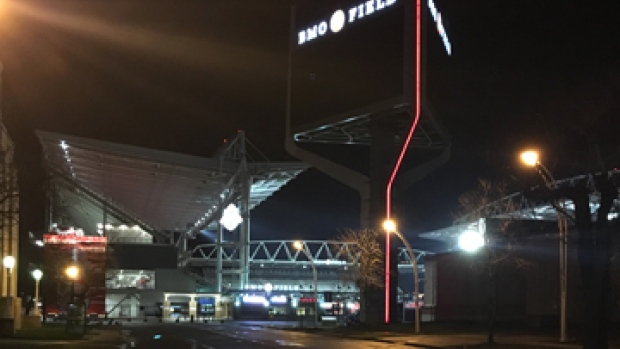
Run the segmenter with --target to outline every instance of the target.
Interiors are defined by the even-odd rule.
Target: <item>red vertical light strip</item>
[[[415,49],[416,58],[415,59],[416,68],[415,85],[415,113],[414,120],[402,148],[386,188],[386,219],[391,219],[391,195],[393,183],[412,138],[414,132],[417,127],[420,116],[421,106],[420,82],[421,68],[421,7],[420,0],[416,0],[416,26]],[[385,284],[385,323],[389,323],[390,319],[390,235],[388,231],[386,234],[386,261]]]

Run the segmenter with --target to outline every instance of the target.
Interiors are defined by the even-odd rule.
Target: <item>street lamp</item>
[[[314,310],[314,319],[315,327],[318,327],[318,300],[317,277],[317,272],[316,267],[314,263],[314,260],[305,247],[306,246],[299,241],[295,241],[293,244],[294,248],[304,253],[309,260],[310,261],[313,273],[314,295],[315,300],[314,305],[315,303]]]
[[[402,241],[406,248],[408,252],[413,265],[414,283],[414,288],[415,320],[415,333],[418,334],[420,333],[420,324],[419,301],[419,281],[417,261],[414,254],[412,249],[408,241],[403,237],[401,233],[397,231],[396,222],[390,219],[388,219],[383,222],[383,227],[387,234],[393,233]],[[404,303],[403,305],[403,312],[404,310]]]
[[[8,297],[11,297],[11,281],[12,271],[15,265],[15,258],[12,256],[5,256],[3,260],[3,265],[7,270],[7,280],[6,293]]]
[[[567,246],[567,238],[568,222],[564,212],[564,204],[563,200],[557,200],[556,205],[560,210],[556,209],[558,216],[559,242],[560,290],[560,342],[567,342],[567,314],[566,310],[567,306],[567,257],[568,253]],[[550,189],[557,189],[557,185],[553,176],[550,171],[546,168],[540,160],[539,152],[535,150],[527,150],[520,153],[520,157],[523,164],[536,169],[544,181],[546,186]]]
[[[36,316],[40,316],[39,305],[38,307],[39,301],[39,284],[41,279],[43,275],[43,272],[39,269],[35,269],[32,273],[32,275],[35,280],[35,287],[34,308],[35,306],[33,315]]]
[[[66,275],[71,281],[70,304],[73,304],[74,300],[75,286],[75,280],[79,277],[80,271],[79,267],[78,267],[74,265],[73,265],[66,267],[65,272]]]

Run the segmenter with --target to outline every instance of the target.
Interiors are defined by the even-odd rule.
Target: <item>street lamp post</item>
[[[3,265],[7,270],[7,280],[6,293],[8,297],[11,297],[11,284],[12,280],[11,279],[12,275],[12,271],[15,265],[15,258],[12,256],[5,256],[3,260]]]
[[[76,266],[73,265],[66,268],[65,271],[66,276],[71,280],[70,299],[70,304],[73,304],[74,302],[75,284],[75,280],[78,278],[80,273],[80,269]]]
[[[414,254],[409,242],[405,239],[401,233],[397,231],[396,227],[396,223],[392,220],[384,220],[383,226],[387,234],[393,233],[402,241],[405,246],[407,250],[413,265],[414,283],[414,289],[415,321],[415,333],[418,334],[420,333],[420,323],[419,300],[419,281],[417,261]],[[403,304],[403,312],[404,310],[404,302]]]
[[[568,222],[564,212],[564,204],[563,200],[558,200],[555,204],[559,207],[558,214],[559,244],[559,265],[560,269],[559,273],[560,283],[560,342],[567,342],[567,316],[566,312],[567,306],[567,258],[568,252],[567,248]],[[536,169],[544,181],[546,186],[550,189],[557,189],[557,185],[553,176],[549,170],[542,163],[539,158],[539,153],[534,150],[528,150],[522,152],[520,156],[523,163],[528,166]]]
[[[36,316],[40,316],[39,305],[38,307],[39,301],[39,284],[42,277],[43,273],[40,269],[35,269],[32,273],[32,275],[35,280],[35,289],[34,304],[34,308],[33,315]]]
[[[312,257],[308,252],[303,244],[299,241],[295,241],[293,245],[296,249],[304,253],[309,260],[310,261],[313,273],[314,295],[315,300],[314,305],[314,319],[315,327],[318,327],[318,292],[317,285],[318,287],[317,272],[316,267],[314,263],[314,259]]]
[[[67,315],[66,332],[72,332],[76,330],[83,330],[76,326],[77,322],[76,323],[77,319],[76,315],[77,311],[76,305],[74,300],[75,296],[75,280],[79,277],[80,273],[80,268],[75,265],[69,265],[65,270],[65,275],[71,280],[70,297],[69,305]]]

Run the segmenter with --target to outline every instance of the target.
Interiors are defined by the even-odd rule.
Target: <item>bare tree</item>
[[[613,237],[618,235],[618,224],[610,216],[618,197],[619,180],[608,170],[617,168],[620,161],[620,149],[616,134],[620,126],[618,114],[620,110],[620,70],[614,67],[593,71],[589,71],[579,76],[572,76],[565,81],[558,81],[554,94],[549,97],[538,113],[541,117],[539,127],[547,131],[544,135],[548,147],[546,151],[555,162],[547,163],[554,173],[587,174],[593,179],[594,188],[585,179],[572,185],[548,190],[544,187],[536,193],[530,193],[550,202],[569,199],[575,206],[574,216],[568,216],[577,231],[577,246],[583,286],[584,330],[583,348],[608,348],[608,313],[611,288],[612,246]],[[590,201],[601,202],[595,212],[591,212]]]
[[[384,235],[372,229],[364,229],[362,230],[345,230],[336,240],[342,242],[353,243],[348,245],[350,250],[348,255],[353,259],[349,261],[356,265],[350,272],[342,274],[342,277],[349,281],[355,281],[360,290],[360,300],[361,321],[365,322],[367,318],[366,312],[368,301],[368,294],[370,289],[376,287],[383,287],[384,283],[384,261],[383,257],[384,253],[378,240]]]
[[[494,343],[494,336],[497,306],[497,275],[499,268],[506,266],[520,268],[527,266],[527,262],[516,254],[516,243],[517,237],[512,229],[508,229],[514,222],[512,215],[516,205],[510,200],[499,200],[506,197],[506,183],[494,183],[488,180],[480,179],[476,189],[461,195],[458,200],[460,209],[462,213],[459,217],[459,222],[480,222],[477,224],[486,224],[484,252],[487,258],[477,260],[473,267],[487,275],[489,287],[487,291],[488,309],[488,334],[487,339],[489,343]],[[493,219],[494,224],[489,224],[491,218],[499,214],[508,218],[500,219]]]

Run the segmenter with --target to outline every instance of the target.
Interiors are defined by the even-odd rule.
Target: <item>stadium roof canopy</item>
[[[167,237],[170,232],[192,232],[214,225],[224,207],[239,198],[241,189],[249,190],[248,206],[250,210],[258,205],[309,166],[299,162],[284,162],[250,161],[245,150],[245,138],[239,135],[213,158],[205,158],[42,131],[36,131],[44,153],[45,165],[52,179],[50,183],[55,194],[49,206],[53,209],[50,221],[60,219],[64,225],[70,224],[83,229],[88,236],[94,234],[103,222],[112,225],[138,226],[143,230],[159,237]]]
[[[589,192],[589,200],[590,212],[594,217],[600,205],[600,193],[595,183],[594,174],[587,174],[553,181],[546,186],[538,186],[522,192],[513,193],[479,208],[455,220],[454,225],[420,234],[420,237],[445,242],[452,248],[457,245],[458,239],[463,232],[472,229],[477,230],[479,219],[483,217],[491,219],[521,221],[527,221],[544,223],[558,221],[558,206],[570,217],[575,217],[575,204],[570,200],[565,198],[557,200],[555,206],[550,200],[550,188],[560,190],[567,187],[572,187],[580,182],[584,183]],[[620,196],[615,201],[608,218],[613,219],[618,218],[620,211]],[[606,174],[616,183],[620,182],[620,170],[612,170]],[[570,218],[567,223],[572,226],[574,222]]]

